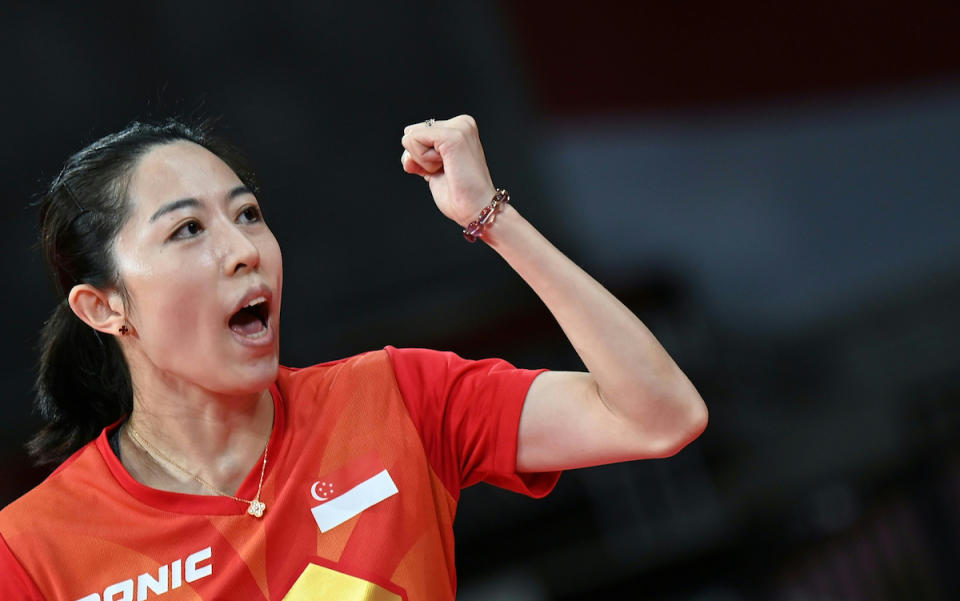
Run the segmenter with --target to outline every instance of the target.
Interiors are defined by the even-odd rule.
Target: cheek
[[[150,261],[149,266],[138,270],[139,264],[127,265],[127,271],[120,270],[133,304],[131,317],[146,351],[151,355],[176,348],[186,351],[208,346],[202,343],[203,325],[211,322],[214,313],[219,314],[220,303],[215,286],[216,279],[210,277],[214,262],[202,255],[188,259]]]
[[[136,296],[136,323],[141,343],[145,351],[158,364],[168,362],[176,357],[202,350],[209,345],[204,342],[205,326],[210,320],[204,309],[210,299],[205,299],[206,294],[195,286],[190,286],[191,282],[179,281],[174,284],[161,287],[153,286],[141,290]]]
[[[278,242],[274,239],[268,255],[268,260],[277,277],[278,281],[282,281],[282,254]]]
[[[280,295],[282,291],[283,270],[282,267],[282,252],[276,239],[272,234],[259,245],[260,251],[261,267],[264,272],[275,279],[275,294]]]

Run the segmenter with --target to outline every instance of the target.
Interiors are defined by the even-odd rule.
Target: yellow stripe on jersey
[[[314,564],[309,564],[300,575],[288,593],[284,596],[283,601],[402,601],[400,596],[366,580],[338,572],[334,570]]]

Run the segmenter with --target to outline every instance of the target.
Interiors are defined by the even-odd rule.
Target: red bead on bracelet
[[[494,222],[496,216],[510,200],[509,193],[504,189],[497,189],[495,194],[490,204],[482,209],[477,219],[468,224],[463,231],[464,238],[470,243],[474,243],[477,239],[482,237],[486,227]]]

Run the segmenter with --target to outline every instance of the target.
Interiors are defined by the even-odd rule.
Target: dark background
[[[956,3],[760,2],[413,2],[313,2],[282,5],[200,2],[7,4],[0,8],[0,95],[5,135],[0,147],[4,307],[7,340],[0,369],[3,387],[0,506],[16,498],[45,475],[30,466],[21,446],[39,423],[30,408],[37,331],[56,302],[34,245],[37,212],[30,205],[70,153],[133,120],[177,114],[222,116],[221,132],[246,150],[260,170],[263,207],[286,258],[282,362],[300,366],[391,344],[452,349],[467,357],[502,356],[523,367],[579,368],[578,360],[538,300],[490,249],[462,242],[457,227],[438,214],[422,181],[401,172],[399,139],[407,123],[468,113],[477,117],[495,184],[509,188],[520,211],[639,314],[693,379],[712,410],[706,434],[674,458],[569,472],[550,497],[537,502],[481,485],[464,492],[457,524],[461,599],[832,600],[958,598],[960,543],[960,201],[960,28]]]

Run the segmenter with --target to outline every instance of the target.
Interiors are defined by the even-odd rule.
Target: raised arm
[[[697,437],[707,425],[707,409],[696,389],[643,323],[607,290],[554,247],[508,203],[481,237],[525,280],[553,314],[589,372],[547,372],[538,377],[529,390],[520,423],[517,464],[519,471],[559,470],[628,460],[670,456]],[[401,159],[405,170],[427,179],[436,204],[445,215],[463,226],[474,220],[496,193],[487,169],[474,120],[464,115],[445,121],[407,126],[402,142],[405,151]]]

